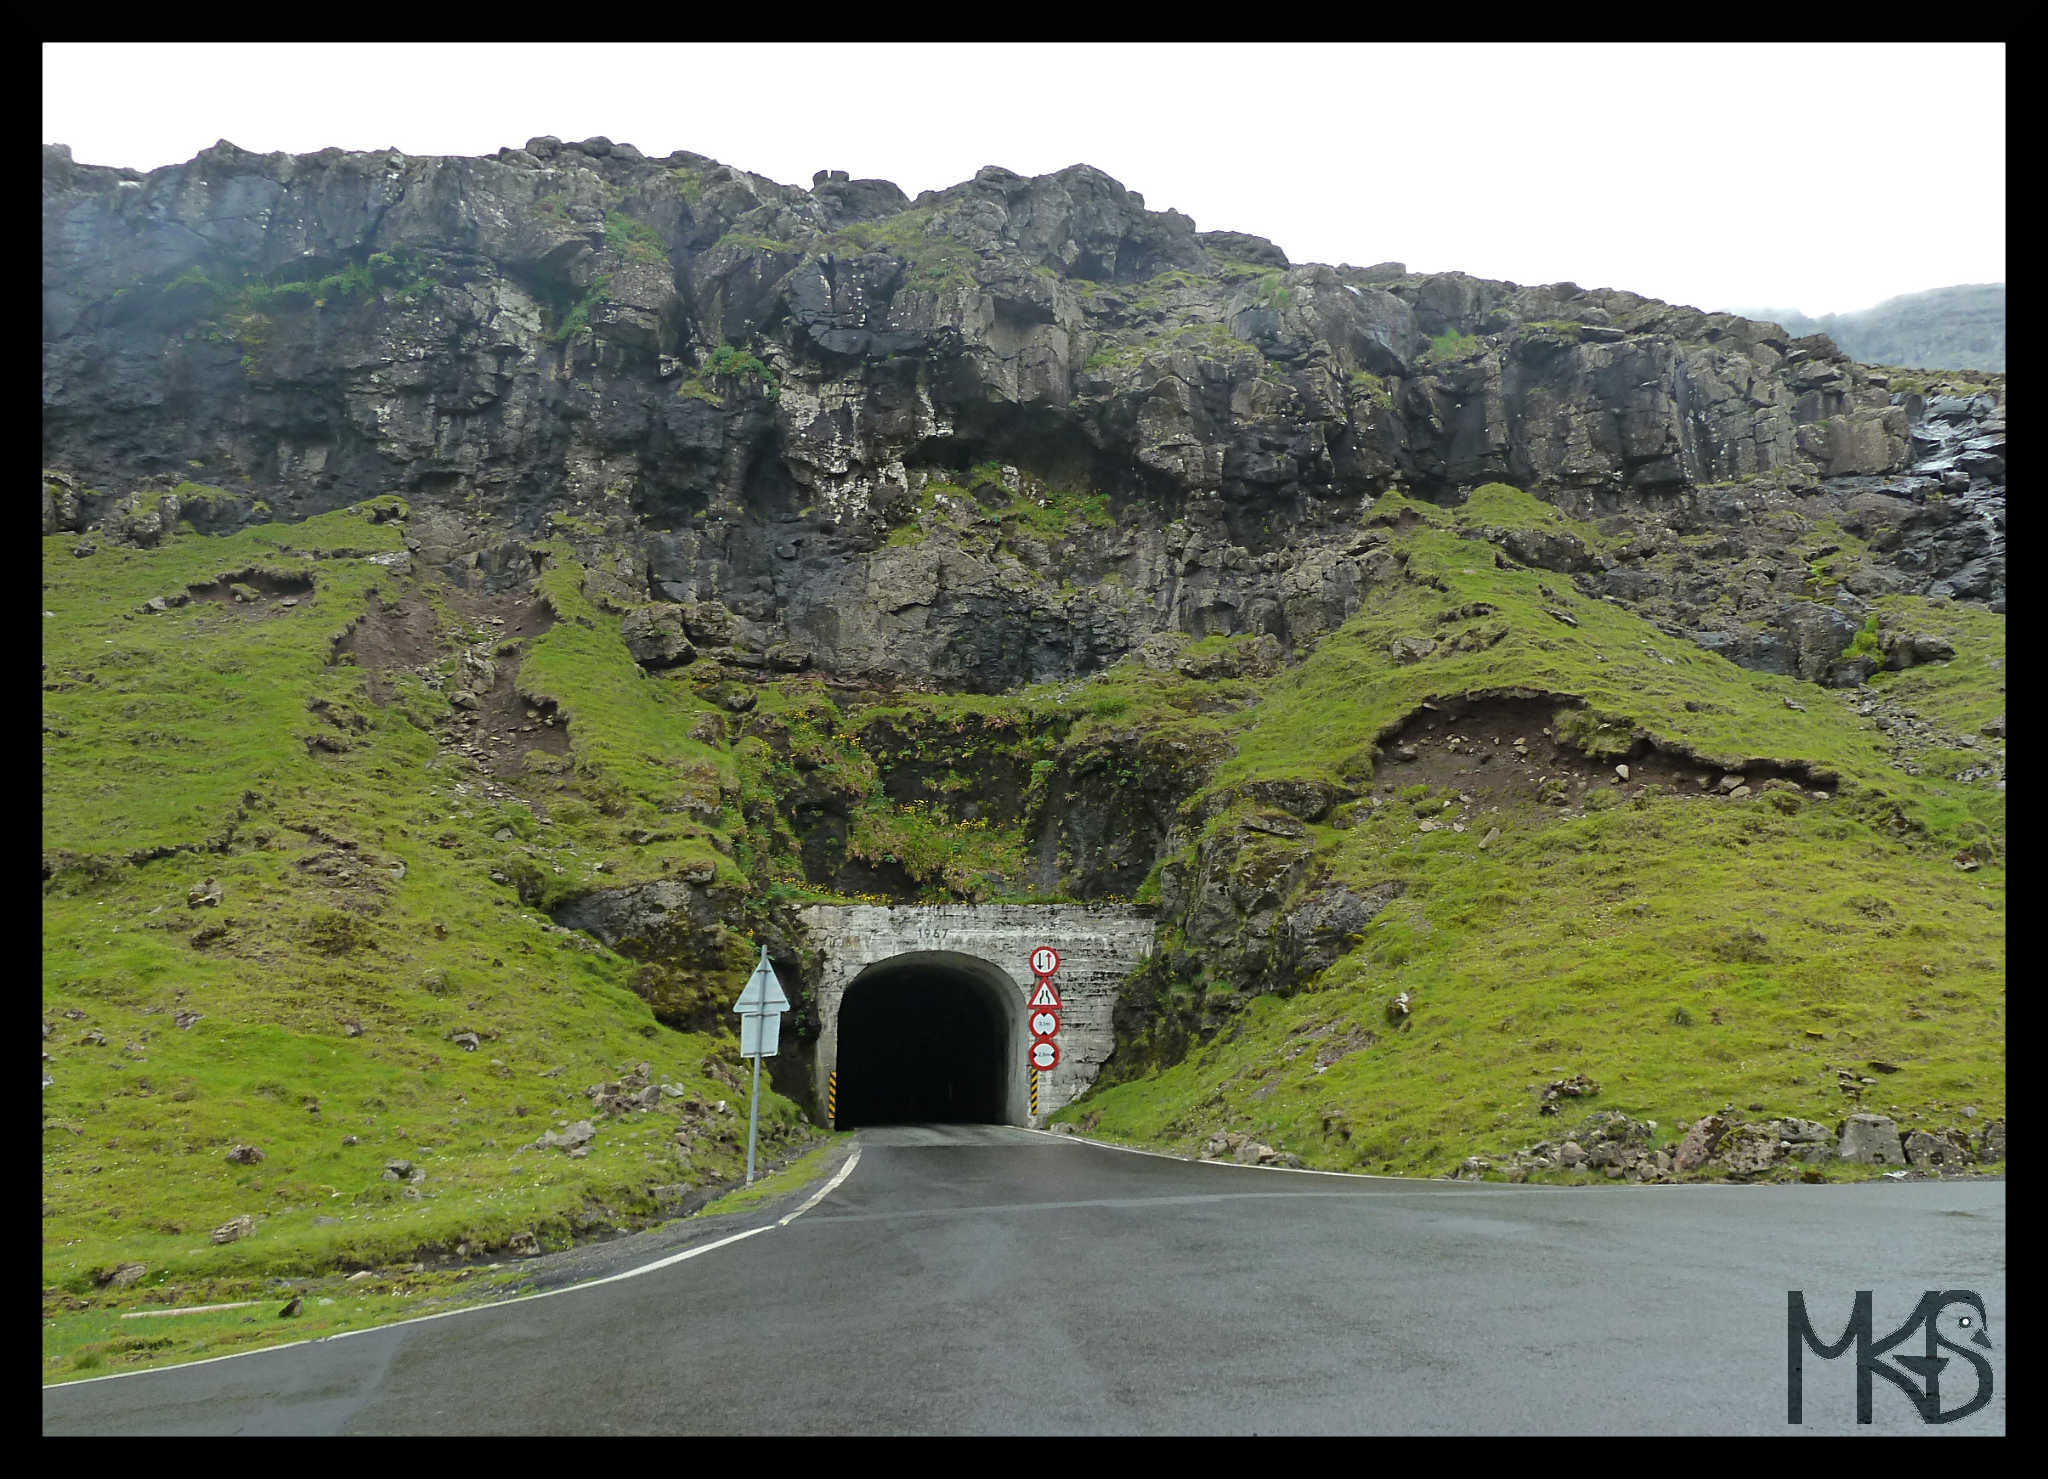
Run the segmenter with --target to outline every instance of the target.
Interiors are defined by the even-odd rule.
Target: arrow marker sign
[[[1062,1008],[1062,1001],[1049,979],[1040,979],[1027,1001],[1027,1008],[1034,1010],[1045,1009],[1057,1012]]]

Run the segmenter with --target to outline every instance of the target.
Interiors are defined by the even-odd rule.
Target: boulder
[[[1727,1128],[1727,1122],[1721,1115],[1706,1115],[1695,1121],[1686,1131],[1673,1157],[1673,1170],[1681,1175],[1701,1167],[1713,1154]]]
[[[216,1244],[224,1244],[252,1235],[255,1229],[255,1220],[250,1214],[241,1214],[214,1229],[211,1234],[212,1241]]]
[[[1732,1179],[1747,1179],[1770,1171],[1783,1157],[1785,1148],[1773,1125],[1766,1123],[1746,1123],[1730,1127],[1718,1144],[1710,1164]]]
[[[1914,1130],[1903,1137],[1902,1148],[1907,1161],[1918,1170],[1955,1169],[1969,1164],[1975,1159],[1967,1139],[1961,1132],[1951,1131],[1936,1133]]]
[[[1978,1157],[1983,1162],[1998,1162],[2006,1159],[2006,1122],[2002,1117],[1988,1122],[1979,1134],[1977,1143]]]
[[[1954,656],[1954,646],[1948,639],[1928,633],[1888,632],[1881,640],[1885,670],[1901,670],[1927,663],[1951,660]]]
[[[686,629],[684,608],[681,604],[662,603],[639,607],[628,614],[622,624],[621,633],[630,654],[643,667],[658,669],[684,665],[694,660],[697,654]]]
[[[1861,1113],[1848,1116],[1838,1131],[1837,1159],[1859,1164],[1902,1166],[1906,1164],[1905,1152],[1895,1123],[1889,1117],[1868,1113]]]
[[[595,1126],[588,1119],[571,1123],[559,1131],[551,1130],[545,1132],[535,1141],[525,1148],[534,1149],[558,1148],[572,1155],[579,1151],[585,1150],[596,1134]]]

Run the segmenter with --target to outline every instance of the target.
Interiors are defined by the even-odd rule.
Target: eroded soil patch
[[[1561,695],[1446,698],[1424,704],[1380,744],[1382,759],[1375,778],[1383,792],[1420,784],[1458,791],[1474,804],[1498,805],[1527,802],[1565,806],[1577,804],[1598,788],[1630,798],[1654,786],[1672,794],[1743,800],[1755,797],[1768,782],[1786,783],[1805,791],[1833,793],[1834,778],[1792,762],[1753,760],[1726,770],[1704,764],[1689,754],[1639,738],[1623,756],[1593,757],[1556,735],[1556,715],[1574,702]]]
[[[526,756],[533,751],[566,758],[570,752],[568,725],[552,702],[527,699],[516,692],[514,677],[518,659],[516,653],[495,660],[496,678],[486,690],[476,691],[477,707],[458,709],[451,725],[451,749],[470,758],[501,779],[515,779],[527,774]]]
[[[315,586],[311,577],[282,572],[249,568],[219,575],[213,583],[187,585],[186,590],[191,600],[228,605],[255,605],[266,599],[287,599],[295,601],[310,596]]]
[[[391,680],[400,672],[430,673],[440,654],[437,616],[426,597],[413,591],[394,604],[372,604],[333,645],[329,663],[351,662],[364,673],[370,697],[379,704],[388,702],[392,695]]]
[[[477,770],[503,780],[515,780],[528,773],[527,756],[536,751],[565,760],[571,752],[567,722],[551,701],[529,699],[517,692],[516,675],[529,641],[552,627],[555,615],[541,601],[522,593],[492,595],[459,590],[448,595],[448,605],[472,627],[490,635],[464,651],[457,674],[445,684],[454,707],[443,752],[463,756]]]

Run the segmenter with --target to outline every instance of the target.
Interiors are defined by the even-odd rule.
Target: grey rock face
[[[1955,1168],[1971,1163],[1975,1158],[1966,1138],[1954,1132],[1932,1133],[1915,1130],[1903,1138],[1903,1151],[1908,1162],[1920,1170]]]
[[[688,663],[697,655],[686,632],[683,607],[672,604],[642,606],[629,613],[622,624],[622,635],[629,652],[645,668],[663,668]]]
[[[1865,1113],[1850,1115],[1840,1128],[1837,1149],[1837,1158],[1862,1164],[1901,1166],[1906,1164],[1906,1157],[1896,1125],[1888,1117]]]
[[[982,690],[1096,670],[1156,632],[1267,634],[1292,655],[1344,621],[1392,571],[1357,516],[1389,487],[1446,497],[1493,478],[1614,505],[1760,474],[1881,481],[1920,459],[1966,491],[1928,526],[1942,556],[1899,579],[1980,600],[2002,597],[2002,414],[1930,401],[1920,424],[1825,339],[1610,291],[1290,263],[1268,241],[1196,228],[1085,165],[1031,179],[997,168],[910,202],[893,185],[826,174],[802,191],[687,153],[653,161],[617,142],[536,140],[489,158],[418,158],[390,152],[255,155],[225,144],[146,176],[45,154],[43,207],[45,527],[149,544],[186,518],[294,517],[395,490],[412,501],[418,560],[490,589],[529,579],[528,536],[549,532],[576,550],[592,596],[631,616],[636,652],[652,667],[708,652],[767,670],[908,676]],[[1568,540],[1516,533],[1503,554],[1544,568],[1644,584]],[[170,483],[193,477],[243,491],[183,508]],[[473,496],[492,511],[491,533],[451,517]],[[1104,501],[1089,518],[1059,500],[1078,489]]]
[[[1980,1159],[1987,1162],[2003,1161],[2006,1157],[2006,1123],[2002,1118],[1987,1123],[1978,1138],[1978,1151]]]

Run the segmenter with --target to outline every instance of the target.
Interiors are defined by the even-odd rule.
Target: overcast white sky
[[[184,161],[222,137],[255,152],[396,148],[412,154],[486,154],[544,133],[570,140],[601,134],[655,156],[681,148],[806,188],[819,167],[892,179],[911,194],[959,182],[985,163],[1034,174],[1085,161],[1205,229],[1241,229],[1274,238],[1295,261],[1406,264],[1512,280],[1622,287],[1698,307],[1852,311],[1905,291],[2005,279],[2005,49],[2002,45],[1430,45],[1289,43],[1269,45],[696,45],[621,43],[601,45],[45,45],[42,141],[69,144],[80,162],[150,169]]]

